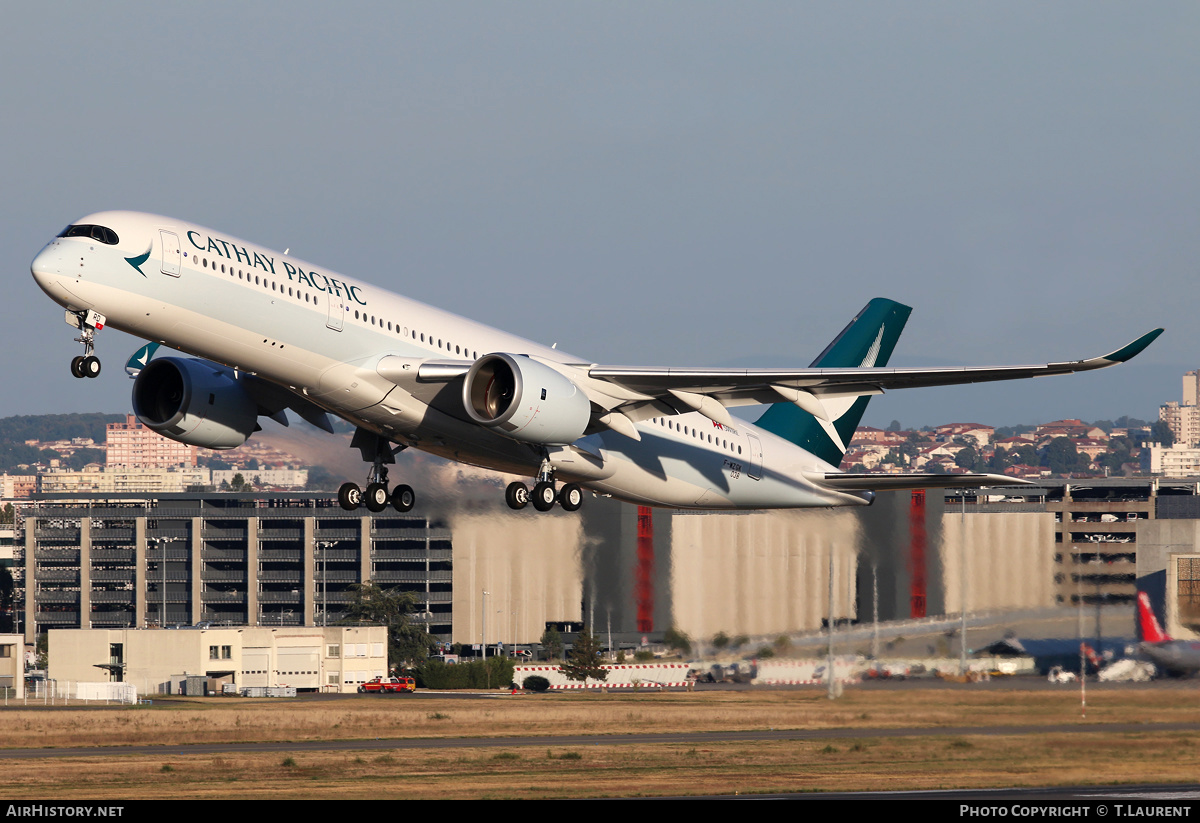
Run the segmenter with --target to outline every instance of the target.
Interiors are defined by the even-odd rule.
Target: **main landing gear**
[[[70,365],[72,375],[77,378],[95,378],[101,373],[101,364],[99,358],[94,355],[94,336],[96,331],[103,328],[106,318],[93,310],[78,312],[68,311],[66,315],[66,322],[81,331],[81,335],[74,340],[84,345],[84,355],[73,358]]]
[[[368,474],[368,481],[365,491],[353,482],[344,483],[339,489],[338,501],[343,510],[352,511],[362,506],[375,513],[381,512],[390,504],[398,512],[408,512],[415,506],[415,493],[411,486],[401,484],[389,491],[388,471],[385,464],[395,464],[394,454],[406,446],[393,447],[390,441],[359,427],[354,435],[352,446],[358,448],[364,459],[370,461],[372,466]]]
[[[553,471],[548,462],[544,462],[537,477],[538,482],[534,486],[532,493],[524,483],[518,481],[512,483],[506,488],[505,497],[507,505],[512,509],[517,510],[523,509],[531,502],[537,511],[546,512],[552,509],[556,502],[566,511],[573,512],[581,507],[583,499],[583,490],[579,484],[569,483],[563,486],[561,490],[556,490]]]

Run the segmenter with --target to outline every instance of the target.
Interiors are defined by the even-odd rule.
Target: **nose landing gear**
[[[67,311],[65,320],[68,324],[80,330],[81,334],[74,341],[84,344],[84,355],[73,358],[70,365],[72,375],[77,378],[95,378],[101,373],[101,364],[99,358],[94,355],[94,336],[96,331],[102,329],[106,320],[105,316],[98,313],[93,310],[79,312]]]

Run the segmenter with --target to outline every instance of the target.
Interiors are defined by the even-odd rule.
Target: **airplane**
[[[152,342],[129,358],[134,410],[141,423],[167,438],[210,449],[234,449],[256,431],[263,416],[287,425],[287,409],[332,434],[331,414],[356,426],[351,444],[369,465],[365,490],[352,481],[342,484],[337,498],[344,509],[409,511],[417,498],[410,485],[389,483],[388,469],[401,449],[411,448],[492,470],[532,478],[533,488],[517,480],[504,490],[508,507],[576,511],[585,490],[645,506],[713,510],[865,506],[880,489],[1021,485],[1025,481],[994,474],[851,475],[838,468],[870,397],[891,389],[1025,378],[1106,368],[1136,356],[1162,332],[1160,328],[1103,357],[1030,366],[954,368],[885,368],[912,309],[884,297],[872,299],[807,369],[655,368],[601,365],[435,308],[219,231],[165,216],[112,210],[86,216],[58,233],[35,257],[30,269],[41,290],[66,309],[66,323],[79,330],[84,353],[70,362],[73,376],[93,379],[102,369],[95,351],[95,334],[108,325]],[[732,418],[728,408],[756,404],[768,406],[754,424]],[[152,357],[157,343],[195,357]]]
[[[1178,640],[1171,638],[1162,628],[1151,606],[1149,595],[1144,591],[1140,591],[1137,596],[1137,609],[1139,642],[1139,649],[1152,662],[1169,673],[1178,676],[1193,675],[1200,671],[1200,641]]]

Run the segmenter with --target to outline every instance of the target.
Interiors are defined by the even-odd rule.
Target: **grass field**
[[[838,702],[816,691],[781,691],[523,695],[484,700],[367,698],[327,701],[255,701],[223,698],[161,701],[153,706],[120,708],[0,709],[0,744],[5,748],[158,745],[162,753],[21,759],[5,761],[4,799],[273,798],[528,798],[1032,786],[1078,783],[1194,781],[1200,770],[1200,732],[1176,732],[1004,735],[953,734],[906,738],[858,737],[843,740],[611,745],[612,737],[628,733],[779,729],[950,728],[976,726],[1200,722],[1200,709],[1191,690],[1126,690],[1090,693],[1087,720],[1080,719],[1078,691],[975,691],[957,690],[848,691]],[[594,734],[588,745],[310,752],[300,749],[258,753],[188,754],[188,744],[398,738],[502,737]]]

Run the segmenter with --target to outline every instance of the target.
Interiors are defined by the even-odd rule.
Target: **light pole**
[[[960,601],[961,616],[960,639],[960,675],[965,676],[967,671],[966,655],[967,643],[967,540],[965,524],[965,511],[966,489],[961,489],[960,494],[961,505],[960,520],[960,538],[961,542],[960,555]]]
[[[153,542],[161,551],[160,563],[162,572],[162,579],[160,628],[166,629],[167,597],[167,571],[166,566],[168,545],[181,538],[175,537],[161,537],[157,538],[150,538],[147,542]]]
[[[486,660],[487,655],[486,638],[487,597],[490,593],[483,589],[482,594],[481,638],[482,654],[483,659]]]
[[[317,559],[319,559],[321,574],[321,627],[327,626],[327,550],[337,545],[337,541],[314,541],[314,548],[320,550]]]

